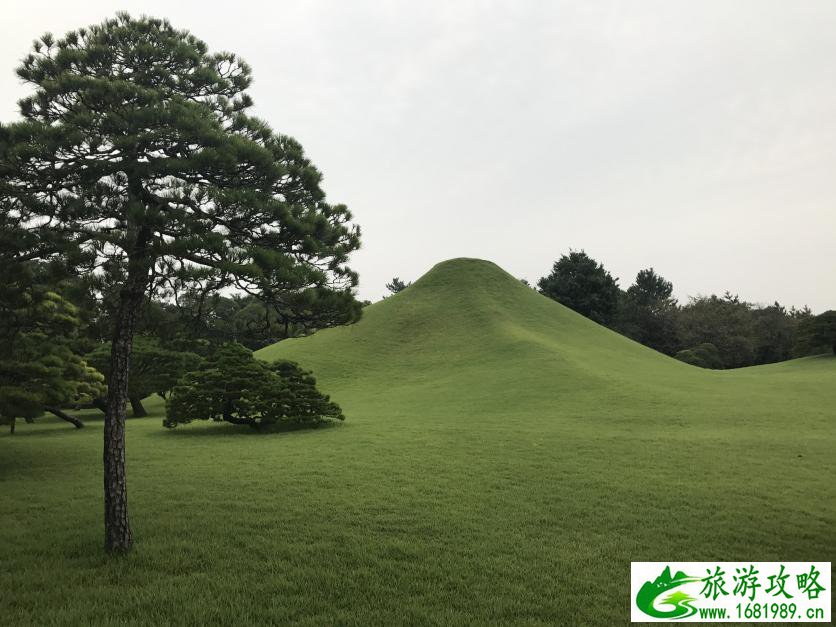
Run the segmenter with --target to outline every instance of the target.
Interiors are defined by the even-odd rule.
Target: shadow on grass
[[[163,419],[159,414],[140,418],[127,418],[128,427],[135,422],[154,422],[158,427],[144,433],[129,433],[127,437],[201,437],[205,436],[220,437],[239,437],[243,435],[266,436],[272,434],[297,434],[314,433],[320,431],[329,431],[343,426],[342,422],[328,421],[314,425],[294,424],[281,424],[255,428],[245,425],[236,425],[225,422],[214,422],[196,421],[191,424],[179,426],[173,429],[165,428],[162,424]],[[74,414],[86,424],[81,430],[66,422],[54,417],[42,417],[29,424],[19,420],[15,434],[10,434],[7,425],[0,425],[0,439],[17,440],[32,438],[44,439],[72,437],[72,433],[82,437],[90,431],[99,432],[103,423],[103,415],[95,416],[86,416],[82,414]]]
[[[34,437],[39,438],[64,437],[68,434],[84,434],[85,428],[78,429],[69,423],[61,421],[51,422],[37,420],[32,423],[23,423],[23,421],[19,421],[14,434],[10,434],[8,425],[0,425],[0,438],[7,438],[10,440],[30,438]]]
[[[300,435],[309,434],[320,431],[330,431],[342,427],[343,423],[335,421],[327,421],[316,425],[280,424],[255,428],[245,425],[236,425],[225,422],[214,422],[207,424],[199,424],[181,425],[172,429],[161,427],[161,429],[148,434],[152,436],[195,437],[202,437],[206,436],[219,437],[229,436],[236,437],[244,435],[265,436],[272,434],[296,434]]]
[[[99,430],[104,424],[104,413],[86,415],[82,412],[67,412],[74,417],[82,421],[85,426],[79,429],[70,423],[53,416],[42,416],[29,423],[21,419],[17,421],[15,434],[10,434],[8,425],[0,425],[0,438],[6,437],[15,438],[40,437],[54,437],[63,436],[67,433],[84,433],[86,429],[91,427],[95,430]],[[161,424],[162,418],[158,416],[151,416],[136,418],[128,416],[127,420],[128,426],[135,421],[153,421]]]
[[[87,424],[103,423],[105,415],[101,410],[83,409],[81,410],[66,410],[67,413]],[[155,411],[151,411],[145,416],[134,416],[129,409],[126,418],[128,422],[161,419],[161,414]],[[48,420],[52,422],[63,422],[61,419],[51,415],[45,415],[37,420]]]

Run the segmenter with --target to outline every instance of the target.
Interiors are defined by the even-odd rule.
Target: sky
[[[677,298],[729,291],[750,302],[809,306],[817,313],[836,305],[836,1],[706,0],[523,2],[317,0],[217,3],[203,1],[83,2],[6,0],[0,25],[0,121],[17,119],[17,100],[30,92],[13,73],[35,37],[100,22],[120,9],[167,18],[206,41],[212,51],[235,51],[253,67],[255,112],[278,131],[296,137],[322,172],[329,201],[348,204],[363,232],[363,246],[350,263],[360,274],[360,297],[378,301],[392,276],[413,281],[439,261],[462,256],[490,259],[514,275],[535,283],[561,254],[582,249],[604,264],[626,289],[638,271],[651,266],[673,283]]]

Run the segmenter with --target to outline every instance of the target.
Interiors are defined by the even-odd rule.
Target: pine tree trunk
[[[132,534],[129,523],[127,505],[127,491],[125,465],[125,432],[126,408],[128,400],[128,374],[134,324],[136,315],[127,305],[132,299],[123,295],[112,343],[106,414],[104,424],[104,485],[106,550],[114,552],[122,552],[130,550],[132,543]]]
[[[71,423],[77,428],[84,428],[84,423],[80,420],[64,412],[60,408],[48,407],[44,409],[50,413],[62,419]]]
[[[127,412],[130,358],[134,332],[148,283],[149,264],[145,255],[149,232],[141,230],[137,237],[135,251],[128,263],[128,270],[126,282],[120,294],[120,301],[115,323],[111,349],[107,402],[104,424],[104,449],[103,454],[104,472],[105,532],[105,547],[110,552],[128,552],[134,542],[129,522],[125,461],[125,427]]]
[[[10,419],[10,435],[12,435],[15,433],[15,429],[16,417],[12,416]]]
[[[130,397],[129,401],[131,405],[133,417],[144,417],[148,415],[147,412],[143,406],[140,398],[134,397]]]

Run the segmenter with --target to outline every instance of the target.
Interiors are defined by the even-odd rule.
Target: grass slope
[[[169,432],[160,427],[161,405],[150,406],[156,417],[128,422],[128,473],[137,549],[127,558],[109,559],[101,554],[100,422],[79,431],[57,421],[19,426],[17,436],[0,438],[1,605],[9,623],[128,623],[485,624],[611,624],[628,622],[630,560],[832,560],[836,537],[836,454],[836,358],[822,357],[727,372],[704,371],[672,360],[602,328],[525,287],[490,262],[462,259],[442,263],[404,292],[367,308],[361,323],[263,349],[261,358],[290,358],[316,370],[321,386],[342,405],[349,420],[333,428],[263,435],[228,425],[189,426]]]

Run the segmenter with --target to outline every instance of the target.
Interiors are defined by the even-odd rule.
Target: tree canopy
[[[692,347],[704,344],[711,344],[718,350],[723,368],[734,368],[750,364],[754,357],[754,329],[752,325],[749,306],[737,296],[726,293],[722,298],[715,295],[707,297],[694,297],[680,312],[680,339],[684,347]]]
[[[656,307],[672,298],[673,284],[656,273],[653,268],[640,270],[636,277],[634,284],[627,289],[627,295],[638,305],[650,307]]]
[[[802,338],[802,342],[809,351],[816,352],[820,350],[830,350],[836,356],[836,310],[829,310],[817,316],[807,318],[803,323],[800,332]]]
[[[107,260],[118,262],[113,269],[130,285],[155,283],[173,289],[233,286],[278,298],[292,295],[300,308],[310,308],[317,291],[329,286],[353,286],[357,276],[346,267],[347,254],[359,246],[358,229],[348,223],[351,217],[344,205],[328,205],[320,186],[321,176],[294,139],[274,133],[264,122],[245,114],[252,102],[244,91],[251,81],[249,66],[230,53],[208,54],[206,44],[162,20],[147,18],[136,20],[124,14],[101,25],[68,33],[62,40],[44,35],[18,70],[19,77],[36,87],[34,94],[20,101],[23,121],[1,127],[4,211],[27,227],[42,254],[72,244],[102,263]],[[298,299],[301,290],[311,290],[307,299]]]
[[[639,272],[634,283],[621,296],[617,313],[614,317],[613,328],[633,339],[664,353],[671,355],[678,349],[677,302],[672,296],[673,284],[656,273],[652,267]]]
[[[541,293],[593,320],[602,324],[608,324],[614,317],[618,309],[619,290],[617,282],[605,268],[583,251],[572,251],[567,255],[562,255],[560,259],[554,263],[551,273],[539,280],[538,287]]]

